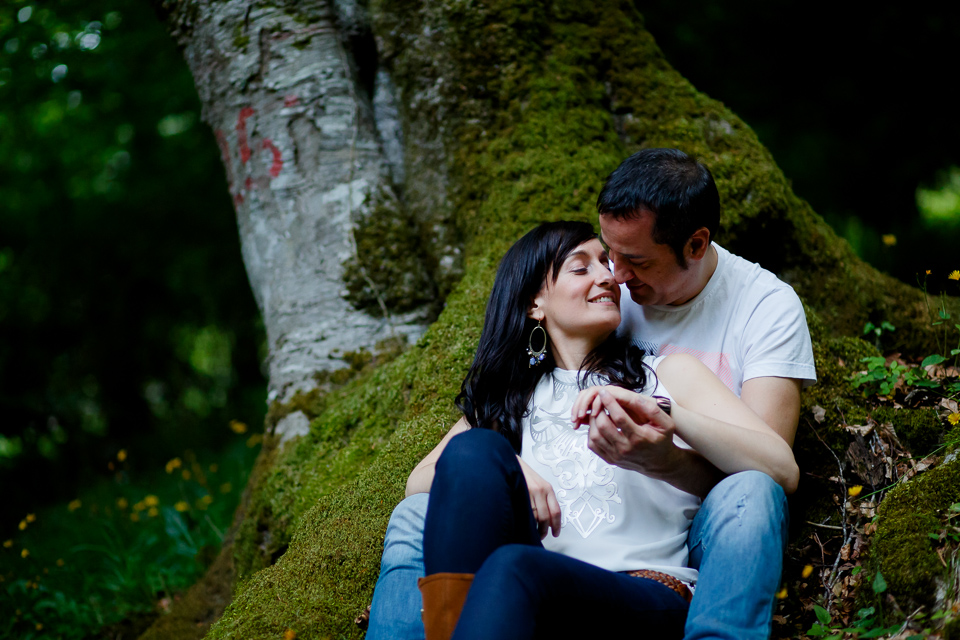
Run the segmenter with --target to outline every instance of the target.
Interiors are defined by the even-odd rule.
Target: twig
[[[831,609],[833,598],[833,588],[839,576],[838,569],[844,548],[851,543],[854,529],[848,531],[847,520],[848,515],[846,506],[848,492],[843,472],[844,468],[836,453],[830,448],[820,436],[816,428],[808,419],[807,421],[817,438],[831,454],[837,463],[839,471],[839,478],[842,490],[841,501],[841,525],[838,529],[842,532],[843,541],[832,566],[826,581],[820,580],[825,588],[825,601],[827,610]],[[837,408],[843,418],[839,405]]]
[[[838,526],[834,525],[830,525],[817,523],[810,521],[806,521],[807,524],[818,527],[828,529],[843,531],[843,527]]]

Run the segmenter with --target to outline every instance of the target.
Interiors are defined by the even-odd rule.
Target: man
[[[647,353],[662,355],[679,352],[694,354],[791,446],[799,417],[801,386],[815,381],[812,349],[802,306],[793,290],[770,273],[712,243],[720,224],[719,194],[707,167],[675,149],[646,149],[628,158],[610,175],[598,199],[602,242],[607,246],[616,279],[623,289],[621,332],[628,332]],[[718,638],[746,640],[768,638],[775,591],[779,585],[787,517],[784,491],[766,475],[758,472],[737,473],[723,478],[707,460],[688,456],[691,485],[703,486],[706,496],[689,534],[690,564],[701,572],[684,631],[686,639]],[[398,505],[388,527],[381,570],[371,614],[369,640],[423,637],[416,578],[422,576],[422,534],[428,494],[414,494]],[[662,471],[639,437],[606,461],[655,476]],[[644,415],[628,400],[621,400],[616,425],[625,435],[637,432],[657,417]]]

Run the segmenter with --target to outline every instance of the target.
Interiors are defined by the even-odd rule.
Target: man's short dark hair
[[[597,208],[601,216],[608,215],[617,220],[639,216],[644,209],[654,214],[653,241],[671,247],[681,267],[687,268],[683,252],[687,241],[698,228],[706,227],[712,241],[719,230],[720,209],[718,192],[711,173],[703,163],[677,149],[653,148],[639,151],[623,161],[607,179],[598,197]]]

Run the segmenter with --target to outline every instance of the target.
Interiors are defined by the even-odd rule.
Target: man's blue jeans
[[[735,474],[724,479],[708,495],[693,523],[689,537],[690,565],[700,570],[700,577],[688,614],[685,632],[685,639],[764,640],[769,637],[774,598],[779,584],[787,532],[787,507],[783,489],[765,474],[751,471]],[[418,640],[425,637],[419,610],[422,606],[416,579],[424,576],[422,539],[429,494],[417,494],[402,501],[394,511],[387,529],[379,577],[372,604],[367,640]]]

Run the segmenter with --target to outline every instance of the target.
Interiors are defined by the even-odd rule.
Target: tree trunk
[[[922,293],[871,269],[799,198],[751,130],[721,104],[697,92],[668,65],[630,2],[568,0],[550,4],[518,0],[373,0],[366,6],[347,1],[275,2],[180,0],[162,6],[195,76],[207,123],[217,132],[240,224],[244,258],[269,333],[271,398],[286,399],[317,384],[315,374],[336,365],[331,356],[371,348],[390,331],[415,338],[443,301],[444,310],[416,346],[313,405],[293,402],[274,416],[298,409],[315,419],[306,438],[279,451],[272,469],[258,476],[250,513],[240,530],[236,553],[242,586],[211,637],[280,637],[290,628],[300,637],[357,636],[352,617],[367,603],[376,577],[383,530],[409,471],[455,420],[452,400],[475,349],[485,302],[499,255],[522,233],[543,219],[596,219],[594,202],[604,177],[638,147],[676,146],[703,159],[715,174],[723,204],[721,245],[776,272],[793,286],[826,326],[824,335],[858,335],[866,320],[896,324],[902,347],[924,356],[936,345]]]
[[[418,222],[431,219],[427,211],[415,222],[398,203],[396,185],[402,182],[405,170],[394,90],[387,70],[376,68],[376,48],[360,7],[322,2],[275,5],[237,1],[219,3],[182,1],[164,4],[175,38],[182,45],[203,105],[202,119],[215,131],[237,215],[244,260],[256,300],[263,316],[269,343],[269,399],[287,400],[297,391],[308,391],[317,385],[318,373],[347,366],[351,352],[369,350],[386,337],[418,338],[428,322],[435,290],[419,247]],[[385,250],[357,237],[369,225],[390,233],[387,239],[401,244],[387,250],[408,255],[398,282],[386,280],[369,258],[369,251]],[[367,219],[390,212],[389,225]]]

